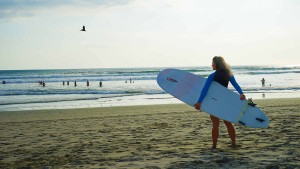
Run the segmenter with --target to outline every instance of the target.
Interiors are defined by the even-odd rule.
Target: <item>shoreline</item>
[[[93,108],[34,110],[0,112],[0,128],[1,132],[0,143],[0,168],[19,168],[23,167],[34,168],[50,167],[57,168],[176,168],[214,168],[218,167],[229,168],[255,168],[259,167],[296,168],[300,166],[297,160],[300,155],[300,147],[299,143],[300,131],[296,129],[300,127],[300,98],[282,98],[280,99],[261,99],[253,101],[270,117],[270,127],[265,129],[255,129],[234,125],[237,133],[237,143],[242,146],[237,149],[229,149],[230,141],[225,125],[220,122],[220,134],[217,150],[210,150],[211,142],[211,123],[208,114],[200,112],[185,104],[169,104],[134,106],[126,106]]]
[[[62,111],[66,111],[66,112],[74,110],[81,110],[88,109],[86,110],[92,109],[90,110],[99,109],[109,109],[128,108],[137,108],[146,106],[147,107],[167,106],[171,106],[186,105],[186,107],[189,107],[193,109],[192,107],[175,98],[173,99],[177,102],[170,103],[166,103],[148,104],[128,105],[112,106],[107,106],[83,107],[77,107],[71,108],[73,107],[67,108],[60,108],[54,109],[56,108],[52,108],[46,109],[48,108],[42,109],[23,110],[14,110],[0,111],[0,117],[1,115],[1,114],[12,113],[33,112],[37,112]],[[258,104],[265,101],[268,102],[272,100],[272,101],[285,100],[296,100],[300,99],[300,97],[290,97],[288,98],[265,98],[253,99],[253,102]],[[1,118],[0,121],[1,123]]]
[[[25,111],[43,110],[62,109],[60,110],[69,109],[94,108],[107,107],[112,107],[135,106],[155,105],[174,104],[184,104],[184,103],[172,96],[168,94],[162,95],[145,95],[127,96],[100,98],[97,99],[96,96],[92,96],[94,99],[72,100],[58,101],[51,101],[52,97],[47,99],[45,98],[44,102],[38,103],[23,103],[11,104],[5,105],[6,99],[5,97],[0,97],[0,101],[4,101],[4,104],[0,105],[0,113],[4,112]],[[253,100],[278,99],[285,99],[300,98],[300,92],[293,93],[252,93],[246,94],[247,98],[253,98]],[[48,99],[50,99],[50,102],[47,102]]]

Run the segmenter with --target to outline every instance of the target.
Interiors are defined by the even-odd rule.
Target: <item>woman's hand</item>
[[[201,103],[198,102],[194,105],[195,109],[200,110],[201,108]]]
[[[243,94],[240,95],[240,100],[245,100],[246,98],[247,97]]]

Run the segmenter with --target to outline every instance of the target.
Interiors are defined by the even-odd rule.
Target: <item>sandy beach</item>
[[[300,98],[292,99],[274,99],[254,100],[270,119],[270,127],[265,129],[254,129],[236,125],[237,142],[241,147],[235,149],[229,148],[230,140],[224,124],[220,123],[220,135],[217,150],[210,150],[211,144],[211,122],[208,114],[199,112],[184,104],[117,107],[77,109],[6,112],[0,112],[0,168],[105,168],[223,168],[300,168]]]

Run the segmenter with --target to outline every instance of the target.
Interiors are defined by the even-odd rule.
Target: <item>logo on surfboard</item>
[[[178,81],[176,79],[169,77],[168,76],[167,80],[172,82],[176,82],[177,84]]]

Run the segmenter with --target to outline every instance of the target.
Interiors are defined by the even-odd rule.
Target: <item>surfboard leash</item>
[[[247,109],[248,105],[255,107],[255,105],[257,104],[253,103],[252,99],[248,99],[241,112],[239,115],[238,120],[239,123],[243,125],[247,125],[245,123],[240,120],[243,115],[245,114],[245,110]]]

